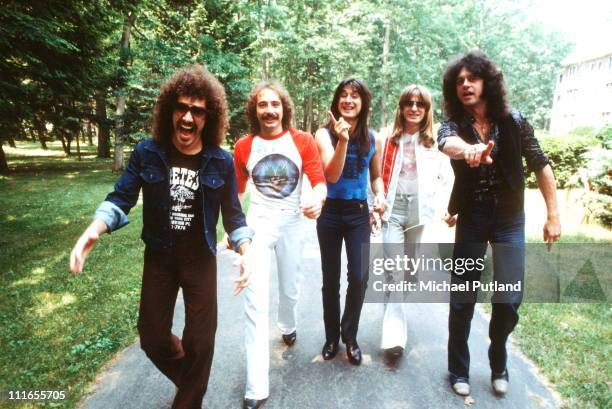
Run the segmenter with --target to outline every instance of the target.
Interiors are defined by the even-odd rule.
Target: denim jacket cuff
[[[240,245],[246,242],[251,242],[254,232],[251,228],[247,226],[243,226],[236,229],[229,233],[229,241],[232,249],[237,250]]]
[[[100,205],[96,210],[94,214],[94,219],[101,219],[107,225],[109,233],[122,227],[129,223],[127,215],[117,206],[113,203],[109,201],[103,201]]]

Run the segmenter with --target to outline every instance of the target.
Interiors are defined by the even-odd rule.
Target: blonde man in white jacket
[[[423,86],[409,85],[403,91],[399,99],[393,127],[384,140],[382,163],[382,174],[388,207],[382,217],[383,224],[382,233],[386,249],[387,256],[394,257],[398,251],[398,244],[404,243],[403,254],[413,258],[417,250],[417,244],[421,242],[424,230],[426,225],[441,219],[448,202],[448,188],[453,180],[449,160],[445,155],[441,155],[436,146],[432,130],[433,110],[431,93]],[[406,310],[408,303],[390,302],[385,305],[382,333],[381,346],[391,357],[400,357],[403,353],[407,338],[407,319]]]

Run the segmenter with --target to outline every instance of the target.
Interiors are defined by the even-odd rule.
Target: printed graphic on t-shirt
[[[366,160],[359,155],[359,144],[348,143],[346,158],[345,163],[343,168],[342,177],[346,179],[359,179],[360,174],[363,169],[366,165]]]
[[[299,180],[300,173],[295,163],[285,156],[280,154],[271,154],[262,158],[254,167],[252,171],[252,179],[254,184],[258,191],[268,197],[277,198],[282,199],[290,195],[295,189]]]
[[[193,220],[195,216],[195,206],[196,193],[199,187],[199,171],[196,171],[180,167],[172,167],[170,170],[170,192],[171,200],[170,223],[172,230],[179,231],[188,231],[192,226]]]
[[[417,168],[415,150],[414,143],[411,141],[407,141],[404,145],[402,166],[401,167],[401,174],[405,175],[409,180],[413,180],[417,178]]]

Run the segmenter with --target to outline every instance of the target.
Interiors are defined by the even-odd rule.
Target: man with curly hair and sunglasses
[[[216,227],[220,212],[232,248],[241,254],[240,275],[236,280],[235,295],[249,284],[247,255],[253,233],[247,224],[238,199],[235,172],[231,155],[220,148],[228,125],[228,110],[224,88],[218,80],[202,66],[195,64],[179,70],[163,84],[154,109],[152,137],[137,144],[121,177],[95,213],[93,221],[78,240],[71,254],[70,269],[74,274],[82,272],[85,259],[101,235],[115,231],[128,223],[127,214],[136,205],[142,188],[143,226],[141,237],[145,244],[144,264],[138,327],[142,349],[160,371],[176,385],[177,391],[172,408],[200,409],[207,386],[212,362],[217,322],[216,273]],[[181,339],[171,332],[174,309],[179,288],[182,289],[185,306],[185,326]]]

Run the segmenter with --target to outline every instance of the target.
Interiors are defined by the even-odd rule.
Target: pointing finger
[[[333,126],[335,127],[338,122],[331,111],[330,109],[327,113],[329,118],[332,123]]]
[[[486,147],[483,151],[482,153],[484,157],[485,157],[489,156],[494,146],[494,141],[489,141]]]

